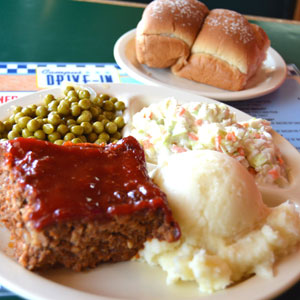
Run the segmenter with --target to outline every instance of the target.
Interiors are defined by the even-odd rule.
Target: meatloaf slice
[[[31,270],[45,268],[60,265],[77,270],[94,267],[102,262],[115,262],[128,260],[137,254],[147,239],[156,238],[170,242],[177,240],[180,236],[180,230],[170,211],[165,194],[152,182],[147,173],[143,149],[133,137],[127,137],[114,144],[103,146],[88,144],[69,144],[61,146],[52,143],[29,138],[19,138],[0,143],[0,179],[1,183],[0,200],[0,216],[2,221],[10,231],[15,244],[15,256],[22,265]]]

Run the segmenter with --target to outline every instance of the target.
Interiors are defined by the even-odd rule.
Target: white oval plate
[[[262,68],[251,78],[244,90],[234,92],[221,89],[211,86],[199,83],[173,75],[170,69],[156,69],[148,67],[139,63],[136,58],[135,45],[135,28],[120,37],[114,47],[114,57],[119,66],[133,78],[145,84],[153,84],[183,90],[214,99],[226,101],[234,101],[251,99],[270,93],[280,87],[286,78],[287,70],[285,62],[282,58],[273,48],[269,48],[266,59],[263,64]]]
[[[49,300],[58,299],[71,300],[116,299],[151,300],[155,299],[174,300],[201,300],[224,300],[239,299],[248,300],[273,298],[296,283],[300,275],[300,251],[295,252],[279,262],[275,268],[275,276],[271,279],[263,279],[257,276],[252,277],[223,291],[210,295],[203,295],[199,293],[196,284],[186,283],[171,286],[167,286],[165,282],[165,274],[161,269],[137,262],[128,262],[112,264],[104,264],[92,270],[78,273],[63,269],[46,271],[42,273],[36,273],[28,271],[17,263],[10,257],[8,245],[9,235],[6,229],[2,226],[0,230],[0,283],[17,294],[29,299]],[[193,94],[166,88],[134,84],[105,84],[101,85],[88,85],[98,93],[103,92],[117,97],[128,103],[127,118],[144,106],[160,101],[168,97],[173,96],[181,103],[189,101],[198,101],[210,103],[216,103],[216,101]],[[291,188],[282,191],[281,202],[287,199],[299,199],[300,191],[296,181],[300,179],[300,155],[297,150],[278,134],[274,133],[275,139],[289,165],[293,166]],[[58,88],[35,93],[9,102],[0,106],[0,120],[5,119],[9,114],[11,105],[20,105],[24,106],[35,103],[39,104],[45,94],[51,93],[57,96],[61,95],[61,89]],[[250,116],[233,108],[236,113],[238,120],[246,120]]]

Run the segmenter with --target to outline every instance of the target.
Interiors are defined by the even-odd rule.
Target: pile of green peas
[[[88,90],[82,89],[76,89],[72,86],[67,86],[64,91],[64,96],[60,98],[56,98],[50,94],[44,97],[42,105],[30,105],[25,107],[15,106],[11,116],[6,120],[0,123],[0,139],[13,139],[18,137],[33,138],[50,141],[61,146],[66,140],[75,143],[96,143],[98,144],[114,142],[122,138],[121,131],[125,124],[123,113],[125,109],[125,104],[117,99],[106,94],[100,94],[92,99]]]

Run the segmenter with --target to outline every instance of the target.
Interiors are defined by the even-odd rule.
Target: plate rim
[[[283,84],[286,79],[287,75],[287,66],[284,60],[281,56],[276,50],[269,46],[268,53],[270,55],[278,61],[278,66],[282,69],[278,78],[273,85],[252,94],[250,93],[251,89],[239,91],[228,91],[220,89],[221,93],[215,92],[204,92],[192,90],[163,82],[149,76],[143,72],[138,70],[136,71],[133,65],[127,57],[124,50],[128,44],[134,37],[136,32],[136,28],[135,28],[128,31],[118,38],[114,46],[113,51],[115,60],[120,67],[133,78],[144,84],[149,84],[167,87],[176,89],[181,90],[217,100],[229,102],[236,101],[251,100],[268,94],[276,90]],[[180,80],[187,80],[189,79],[180,78]],[[155,73],[155,69],[150,69],[154,71]],[[169,73],[172,71],[166,71]]]
[[[0,282],[5,286],[22,297],[27,297],[33,299],[42,299],[49,300],[59,293],[64,293],[64,299],[70,299],[74,300],[81,299],[91,300],[98,299],[126,299],[124,298],[107,297],[86,292],[67,286],[58,283],[25,269],[8,256],[0,249],[0,262],[2,266],[0,269]],[[173,90],[169,88],[153,86],[154,85],[126,84],[113,84],[87,84],[92,88],[96,86],[104,89],[108,92],[117,93],[122,89],[122,93],[130,92],[139,95],[147,91],[152,94],[155,89],[155,93],[171,93],[175,98],[179,93],[179,97],[185,96],[206,101],[210,103],[219,103],[218,101],[208,98],[183,91]],[[282,259],[279,263],[277,267],[279,274],[275,281],[279,280],[278,285],[275,285],[276,289],[269,291],[261,290],[261,295],[256,299],[264,299],[276,296],[280,294],[295,284],[300,277],[300,269],[293,270],[292,275],[289,273],[287,277],[291,277],[288,281],[280,280],[283,275],[279,271],[295,264],[293,262],[295,258],[300,259],[300,249],[298,251]],[[41,99],[41,96],[54,91],[54,90],[62,92],[61,88],[52,88],[30,94],[11,101],[1,105],[0,116],[5,114],[4,110],[25,99],[32,102],[38,102],[33,98]],[[199,294],[199,299],[207,300],[222,299],[231,299],[230,290],[228,289],[221,293],[213,294],[207,297]],[[237,113],[237,118],[240,113],[242,118],[250,116],[239,110],[234,108],[227,104],[224,104]],[[264,280],[254,276],[254,286],[255,286],[255,277],[260,283]],[[254,298],[246,296],[243,298],[249,300]],[[242,285],[247,284],[248,280],[240,284]],[[286,279],[285,275],[282,279]],[[193,101],[193,98],[188,101]]]

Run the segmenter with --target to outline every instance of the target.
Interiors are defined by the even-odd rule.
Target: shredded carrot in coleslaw
[[[172,152],[179,153],[180,153],[188,151],[183,147],[177,146],[176,144],[172,144],[171,148]]]
[[[191,132],[189,134],[188,132],[188,137],[193,140],[196,141],[200,138],[195,134]]]
[[[226,136],[226,139],[230,141],[236,142],[237,140],[237,138],[234,132],[228,132]]]
[[[217,150],[222,152],[222,150],[220,146],[221,146],[221,142],[222,138],[219,134],[215,139],[215,145]]]
[[[270,170],[269,169],[268,174],[273,175],[271,176],[275,179],[274,180],[278,179],[280,175],[279,174],[277,170],[277,169],[274,168]]]

